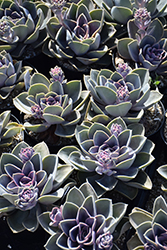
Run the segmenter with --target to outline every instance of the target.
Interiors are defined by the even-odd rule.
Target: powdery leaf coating
[[[60,165],[58,169],[58,156],[50,153],[47,146],[44,142],[37,144],[32,148],[26,142],[21,142],[15,146],[12,153],[3,153],[1,157],[0,166],[0,179],[1,209],[1,214],[7,216],[7,220],[10,227],[13,232],[20,232],[24,230],[35,231],[38,227],[37,215],[41,213],[41,208],[44,208],[60,199],[68,186],[68,181],[65,187],[60,187],[72,172],[72,167],[65,165]]]

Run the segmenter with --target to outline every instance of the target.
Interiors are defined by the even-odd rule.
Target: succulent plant
[[[152,22],[150,15],[144,7],[143,9],[136,10],[134,15],[134,19],[128,21],[127,25],[129,38],[123,38],[119,40],[117,46],[119,55],[125,59],[129,59],[137,63],[137,67],[143,67],[149,69],[150,72],[154,72],[160,75],[163,74],[163,75],[167,73],[166,69],[167,63],[167,43],[165,37],[166,31],[163,27],[163,25],[160,20],[156,18]]]
[[[50,37],[45,44],[44,49],[44,53],[52,57],[56,57],[67,62],[79,71],[83,71],[90,65],[94,63],[103,64],[109,64],[112,58],[108,55],[109,49],[107,45],[111,41],[114,34],[116,30],[112,24],[104,21],[104,14],[103,10],[99,9],[94,9],[94,3],[90,0],[82,0],[76,4],[77,3],[71,3],[69,8],[67,12],[60,18],[57,16],[51,17],[47,24],[47,27]]]
[[[136,1],[130,0],[119,0],[121,1],[113,0],[94,0],[94,1],[100,8],[104,8],[105,12],[105,17],[107,21],[114,21],[117,23],[126,25],[127,21],[133,18],[133,15],[136,9],[142,8],[146,8],[149,13],[150,11],[151,18],[153,19],[157,17],[163,16],[166,14],[166,10],[167,4],[165,0],[159,0],[161,1],[153,0],[134,0]]]
[[[85,120],[82,124],[77,126],[76,131],[76,138],[80,148],[73,146],[67,146],[60,149],[57,155],[65,162],[72,165],[78,171],[79,179],[82,183],[85,179],[94,187],[99,197],[106,192],[115,189],[131,199],[135,197],[139,188],[147,189],[151,189],[152,185],[151,181],[144,170],[154,159],[151,153],[155,145],[143,135],[145,130],[142,124],[136,123],[126,126],[125,122],[119,116],[106,125],[98,122],[92,122]]]
[[[10,121],[11,117],[11,112],[10,110],[6,110],[0,114],[0,148],[5,147],[7,147],[12,144],[13,141],[16,135],[20,134],[24,129],[24,126],[20,124],[16,121]]]
[[[80,249],[89,250],[87,249],[97,250],[104,249],[109,250],[113,250],[120,249],[116,246],[115,241],[120,233],[120,228],[124,225],[125,221],[123,223],[123,217],[126,211],[127,205],[121,202],[113,204],[111,199],[105,198],[98,199],[97,195],[91,185],[87,183],[83,183],[79,188],[75,187],[69,190],[66,199],[65,203],[59,208],[55,207],[51,212],[45,212],[39,216],[39,222],[47,232],[51,234],[51,236],[48,240],[45,246],[47,250],[53,249],[57,250],[64,249]],[[56,212],[57,216],[54,216]]]
[[[167,205],[165,200],[162,196],[158,196],[155,200],[153,205],[152,214],[147,211],[137,207],[134,208],[129,216],[129,220],[132,225],[135,229],[136,230],[136,234],[128,241],[128,249],[131,250],[136,250],[140,249],[147,250],[165,250],[167,245]]]
[[[55,66],[55,70],[51,70],[52,74],[50,75],[53,77],[50,82],[44,75],[38,73],[34,73],[30,80],[30,87],[27,92],[23,92],[16,97],[13,101],[15,106],[22,112],[31,116],[35,119],[35,123],[25,122],[24,125],[27,130],[32,131],[39,133],[47,130],[49,127],[54,126],[55,128],[53,132],[58,136],[63,137],[73,137],[76,125],[80,122],[83,109],[84,105],[86,105],[86,100],[89,96],[89,91],[82,91],[82,85],[80,80],[75,80],[68,82],[64,81],[62,82],[63,76],[60,77],[61,81],[53,76],[53,71],[58,70]]]
[[[40,46],[44,42],[47,35],[46,28],[46,23],[48,19],[49,19],[51,15],[51,11],[49,9],[45,4],[41,3],[36,4],[35,2],[29,1],[23,1],[23,3],[19,3],[18,1],[6,0],[2,0],[0,3],[0,7],[1,11],[0,16],[0,50],[6,50],[11,53],[12,56],[16,58],[20,58],[25,51],[26,48],[31,48],[31,50],[36,48]],[[30,50],[29,53],[30,55]]]
[[[22,61],[14,61],[11,56],[10,54],[5,51],[1,51],[0,54],[0,76],[1,80],[0,85],[0,100],[5,100],[11,93],[14,89],[20,90],[24,88],[27,90],[28,90],[29,86],[29,79],[32,68],[27,66],[22,67]]]
[[[32,148],[26,142],[22,141],[14,147],[12,153],[3,153],[0,160],[0,215],[4,215],[7,216],[7,221],[9,226],[15,234],[24,230],[35,231],[38,227],[37,215],[41,213],[45,207],[46,207],[60,199],[63,195],[68,185],[61,187],[72,171],[72,168],[68,165],[58,165],[58,156],[54,154],[50,154],[48,147],[44,142],[37,144]]]
[[[98,121],[100,117],[106,119],[110,120],[115,117],[120,116],[128,123],[135,122],[139,122],[143,114],[143,110],[148,108],[157,102],[162,98],[162,94],[157,90],[151,90],[149,82],[149,71],[143,68],[131,70],[126,64],[121,64],[117,69],[117,71],[113,72],[109,69],[105,69],[97,70],[91,69],[90,75],[84,75],[84,82],[91,95],[89,106],[87,110],[86,118],[93,121]]]

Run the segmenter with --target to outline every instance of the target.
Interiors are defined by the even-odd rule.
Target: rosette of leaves
[[[17,58],[21,57],[27,47],[31,48],[33,50],[43,44],[47,35],[46,28],[46,23],[48,19],[49,19],[51,15],[51,11],[44,3],[40,3],[36,4],[35,2],[29,1],[24,1],[20,4],[18,1],[6,0],[2,0],[0,3],[0,50],[6,50],[11,53],[11,55]]]
[[[0,160],[0,214],[6,216],[8,224],[12,231],[16,233],[26,230],[34,232],[38,227],[37,215],[41,213],[45,208],[60,199],[63,195],[68,185],[61,187],[73,170],[70,165],[58,165],[58,156],[54,154],[50,154],[48,147],[44,142],[37,144],[32,148],[24,141],[16,145],[11,153],[3,153]]]
[[[97,195],[95,191],[89,183],[83,183],[79,188],[75,187],[69,190],[64,204],[60,208],[54,207],[51,212],[45,212],[39,216],[39,221],[42,226],[51,236],[48,240],[45,246],[46,250],[56,249],[54,250],[67,249],[82,249],[86,250],[90,249],[95,250],[105,249],[109,250],[110,249],[114,250],[119,249],[115,243],[115,241],[121,233],[121,228],[125,224],[125,220],[123,217],[126,211],[127,205],[121,202],[113,204],[111,199],[105,198],[98,199]]]
[[[133,18],[133,15],[136,9],[142,8],[146,8],[149,13],[150,11],[151,18],[153,19],[157,17],[164,16],[166,13],[167,2],[164,0],[156,1],[158,0],[146,0],[148,1],[142,0],[134,0],[136,1],[128,0],[114,0],[110,1],[106,0],[94,0],[94,1],[99,7],[104,9],[105,11],[105,16],[106,20],[111,21],[115,21],[116,23],[126,25],[127,21]]]
[[[94,63],[102,64],[110,64],[111,58],[109,55],[109,49],[108,44],[109,42],[113,43],[112,37],[116,31],[113,25],[109,22],[105,22],[104,18],[104,14],[103,10],[99,9],[95,9],[93,2],[90,0],[82,0],[77,3],[71,3],[67,12],[64,16],[60,18],[57,16],[51,17],[47,24],[47,29],[50,37],[45,44],[43,51],[51,57],[55,57],[59,59],[67,62],[79,71],[83,71],[90,65]]]
[[[14,137],[19,134],[24,130],[24,126],[15,121],[11,121],[11,112],[12,111],[8,110],[0,114],[0,147],[7,147],[12,144]]]
[[[78,172],[79,179],[82,183],[85,179],[94,187],[99,197],[106,192],[114,189],[131,199],[135,197],[138,191],[138,188],[145,189],[152,189],[152,184],[150,179],[144,170],[154,159],[151,153],[154,147],[154,144],[144,136],[145,129],[142,124],[136,123],[126,126],[126,125],[122,118],[118,117],[111,121],[106,125],[96,122],[92,122],[85,120],[82,124],[77,126],[76,131],[76,138],[80,148],[72,146],[67,146],[60,149],[58,153],[59,157],[65,162],[72,165]]]
[[[122,65],[114,72],[108,69],[97,70],[91,69],[90,75],[84,75],[84,81],[86,88],[90,91],[91,97],[88,109],[87,110],[86,118],[93,121],[101,121],[101,119],[110,120],[115,117],[120,116],[128,123],[135,122],[139,122],[144,113],[144,109],[148,108],[162,99],[162,95],[158,90],[150,90],[149,75],[149,70],[142,68],[129,71],[129,67],[127,72],[123,71],[122,73]]]
[[[50,82],[45,76],[39,73],[34,73],[30,80],[30,87],[28,91],[20,93],[13,101],[15,106],[22,112],[26,114],[31,115],[35,121],[34,123],[26,122],[25,121],[24,125],[27,130],[32,131],[36,133],[40,133],[46,131],[50,126],[55,127],[54,131],[55,135],[62,137],[73,137],[76,125],[81,121],[82,111],[84,114],[84,105],[86,105],[86,100],[89,96],[89,91],[82,91],[82,85],[80,80],[75,80],[67,82],[65,81],[62,82],[52,78]]]
[[[167,205],[165,199],[161,196],[160,196],[155,199],[153,206],[152,213],[150,213],[147,211],[137,207],[134,208],[129,216],[129,220],[132,225],[135,229],[136,230],[136,234],[128,241],[128,249],[131,250],[136,250],[140,249],[147,250],[156,250],[160,249],[164,250],[166,249],[167,235]]]
[[[156,18],[152,22],[147,11],[143,8],[135,12],[134,19],[128,21],[127,25],[128,29],[128,38],[123,38],[118,41],[117,47],[119,55],[123,58],[127,60],[131,60],[137,63],[138,67],[143,67],[149,69],[150,72],[156,73],[160,75],[163,75],[167,73],[166,69],[167,65],[167,44],[165,36],[166,32],[160,20]]]
[[[0,100],[4,101],[11,93],[14,89],[15,90],[19,91],[24,88],[27,90],[29,87],[29,79],[32,68],[28,66],[26,66],[22,67],[22,61],[14,61],[11,56],[10,54],[5,51],[1,51],[0,54],[0,80],[1,78],[0,85]]]

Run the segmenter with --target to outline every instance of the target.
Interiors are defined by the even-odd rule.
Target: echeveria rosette
[[[136,234],[129,240],[127,244],[129,250],[136,250],[140,249],[147,250],[165,250],[167,245],[167,205],[165,199],[161,196],[160,196],[155,199],[153,206],[152,213],[150,213],[147,211],[137,207],[135,207],[132,211],[129,216],[129,220],[132,225],[135,229],[136,230]]]
[[[111,199],[106,198],[98,199],[97,195],[95,191],[89,183],[83,183],[79,188],[75,187],[71,188],[68,193],[66,199],[65,203],[59,208],[61,209],[56,208],[57,213],[61,213],[61,215],[58,219],[56,225],[50,224],[52,216],[53,210],[44,213],[39,216],[39,221],[42,226],[51,236],[48,240],[45,246],[47,250],[53,249],[58,250],[62,249],[66,250],[71,249],[80,249],[89,250],[87,249],[98,250],[103,249],[110,250],[114,250],[119,249],[115,243],[115,241],[120,234],[120,230],[125,224],[126,220],[123,218],[126,211],[127,205],[121,202],[113,204]]]
[[[125,122],[119,116],[106,125],[97,122],[83,121],[84,122],[76,127],[76,138],[80,148],[72,146],[66,146],[59,150],[58,154],[61,159],[65,162],[72,165],[77,171],[78,169],[79,178],[82,182],[86,179],[94,187],[99,197],[106,192],[115,189],[131,199],[135,197],[139,188],[146,189],[151,189],[152,185],[150,178],[147,175],[144,170],[154,159],[151,153],[154,147],[154,144],[144,136],[145,129],[142,124],[136,123],[126,126]]]
[[[21,134],[24,129],[24,126],[16,121],[11,121],[11,112],[10,110],[6,110],[0,114],[0,148],[5,147],[7,147],[12,144],[13,141],[15,137],[16,136],[20,134]]]
[[[54,133],[59,136],[64,137],[71,137],[74,135],[75,127],[80,121],[84,107],[89,96],[89,91],[82,91],[82,85],[80,80],[75,80],[68,82],[64,81],[62,82],[56,81],[52,78],[50,82],[43,74],[35,73],[30,80],[30,87],[28,91],[24,92],[17,96],[14,100],[14,105],[22,112],[26,114],[32,115],[37,122],[34,125],[29,122],[25,122],[24,125],[27,130],[37,132],[35,133],[46,131],[51,125],[55,126]]]
[[[10,95],[13,90],[21,91],[22,88],[28,89],[29,85],[29,79],[32,68],[27,66],[22,67],[22,61],[17,61],[12,59],[11,55],[5,51],[1,51],[0,54],[0,80],[1,78],[0,85],[0,100],[4,100]]]
[[[105,11],[105,19],[110,22],[114,22],[118,24],[117,28],[120,30],[120,36],[122,29],[122,25],[126,26],[128,20],[132,19],[134,14],[134,11],[139,8],[146,8],[150,14],[152,19],[154,19],[157,17],[164,16],[166,13],[166,8],[167,4],[165,0],[159,0],[161,1],[153,0],[147,0],[149,1],[142,0],[138,0],[134,1],[130,0],[118,0],[120,1],[114,0],[110,1],[106,0],[94,0],[94,1],[99,7],[104,9]]]
[[[165,16],[166,8],[167,4],[165,0],[159,0],[161,1],[153,0],[147,0],[149,1],[141,0],[134,0],[136,1],[128,0],[119,0],[121,1],[114,0],[110,1],[104,0],[94,0],[94,1],[100,8],[104,8],[105,12],[105,16],[106,20],[117,22],[115,23],[126,25],[127,21],[133,18],[134,11],[139,8],[146,8],[150,13],[152,19],[155,19],[155,17]]]
[[[41,213],[46,207],[51,205],[62,197],[68,185],[68,183],[63,187],[62,185],[68,178],[72,171],[71,165],[60,165],[58,162],[58,157],[54,154],[50,154],[48,147],[44,142],[36,144],[32,149],[26,142],[21,142],[14,147],[12,153],[3,153],[0,162],[0,214],[5,215],[9,226],[15,234],[24,230],[35,231],[38,227],[37,215]]]
[[[50,19],[47,24],[48,34],[49,32],[50,37],[47,41],[44,47],[44,53],[48,54],[53,57],[56,57],[67,62],[68,61],[76,70],[82,71],[86,69],[90,65],[94,63],[101,64],[109,64],[111,58],[108,54],[109,50],[108,44],[111,40],[116,30],[112,24],[104,21],[104,14],[103,10],[95,8],[93,2],[89,0],[81,0],[77,4],[73,2],[71,3],[67,12],[63,18],[62,22],[55,16]]]
[[[149,82],[149,71],[143,68],[131,70],[128,74],[121,75],[119,68],[114,72],[108,69],[97,70],[91,69],[90,75],[84,75],[84,82],[86,87],[90,92],[91,97],[90,100],[86,115],[85,117],[90,120],[95,121],[100,121],[99,119],[103,118],[109,121],[115,117],[120,116],[128,123],[139,122],[144,113],[144,109],[146,109],[150,107],[154,104],[161,100],[162,94],[157,90],[151,90]]]
[[[138,67],[142,67],[147,68],[150,72],[154,72],[160,75],[162,74],[166,74],[167,58],[167,41],[164,36],[166,31],[163,26],[159,19],[154,19],[148,26],[145,30],[139,29],[135,23],[135,19],[133,19],[128,21],[128,30],[129,38],[123,38],[119,40],[117,46],[119,55],[125,59],[129,59],[133,61],[138,64]]]
[[[47,36],[46,27],[46,23],[51,15],[51,10],[43,3],[28,1],[24,1],[20,5],[19,1],[10,1],[2,0],[0,3],[0,50],[6,50],[11,53],[13,57],[17,58],[21,57],[27,47],[30,47],[34,49],[42,45],[45,40]]]

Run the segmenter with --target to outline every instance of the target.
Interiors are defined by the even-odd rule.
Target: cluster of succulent
[[[46,250],[57,249],[82,249],[86,250],[91,249],[97,250],[104,249],[108,250],[112,249],[114,250],[119,248],[115,244],[116,239],[119,237],[120,228],[126,223],[126,220],[123,220],[123,216],[125,215],[127,204],[121,203],[122,202],[113,204],[111,199],[105,198],[98,199],[97,195],[95,191],[89,183],[84,183],[78,188],[74,187],[69,191],[64,204],[60,207],[55,207],[50,211],[44,213],[39,216],[39,221],[41,225],[51,236],[48,240],[45,246]]]
[[[65,137],[70,137],[74,136],[76,124],[80,124],[82,117],[82,111],[84,114],[84,107],[89,96],[89,91],[82,90],[82,85],[80,80],[75,80],[67,82],[64,78],[64,74],[60,67],[54,67],[50,72],[52,78],[50,80],[40,73],[34,73],[30,78],[30,86],[28,91],[20,93],[13,101],[15,106],[22,112],[29,115],[33,118],[32,122],[25,122],[24,125],[27,130],[32,131],[36,133],[40,133],[46,131],[50,126],[55,126],[54,130],[54,134],[58,136]]]
[[[158,17],[164,16],[166,12],[166,10],[167,4],[165,0],[158,0],[160,1],[154,0],[134,0],[136,1],[130,0],[119,0],[121,1],[114,0],[110,1],[106,0],[94,0],[94,1],[100,8],[104,8],[106,20],[117,22],[115,23],[126,25],[127,21],[133,18],[133,15],[136,9],[142,8],[146,8],[150,13],[152,19]]]
[[[7,221],[9,226],[14,233],[16,233],[26,230],[34,232],[38,227],[39,223],[38,222],[37,217],[43,210],[46,207],[60,199],[63,195],[69,184],[62,186],[62,185],[71,173],[73,169],[68,165],[62,165],[58,164],[58,158],[56,154],[50,154],[48,147],[44,142],[37,144],[33,147],[29,146],[26,142],[22,141],[15,146],[11,153],[3,153],[0,160],[0,216],[7,215]]]
[[[153,205],[152,214],[147,211],[137,207],[133,209],[130,215],[129,216],[129,220],[132,225],[136,231],[136,233],[128,242],[128,249],[131,250],[135,250],[139,249],[144,250],[165,250],[167,245],[167,204],[165,200],[162,196],[158,196],[155,200]]]
[[[90,92],[91,97],[90,100],[85,117],[90,120],[94,121],[109,120],[116,117],[120,116],[128,123],[139,122],[145,110],[161,100],[162,95],[158,90],[151,90],[149,80],[149,72],[146,68],[134,69],[133,70],[126,64],[119,64],[117,70],[114,72],[108,69],[103,69],[99,70],[93,69],[90,70],[90,75],[84,75],[84,82],[86,87]]]
[[[111,60],[109,54],[108,56],[109,49],[108,45],[107,45],[116,31],[112,23],[105,22],[104,17],[104,10],[95,8],[92,0],[82,0],[76,4],[73,1],[67,11],[54,16],[50,18],[47,24],[47,29],[50,36],[44,46],[43,52],[47,54],[58,59],[67,61],[73,67],[78,70],[81,71],[85,70],[88,66],[94,63],[105,64],[109,64]]]
[[[0,17],[0,50],[6,50],[11,53],[12,57],[19,58],[24,54],[29,54],[25,52],[29,46],[33,50],[43,44],[47,36],[46,27],[47,22],[51,16],[51,12],[49,8],[44,4],[40,3],[36,4],[35,2],[31,1],[24,1],[20,3],[16,0],[17,1],[8,0],[10,1],[2,0],[0,3],[0,10],[1,8]]]
[[[128,229],[133,229],[134,234],[128,241],[127,246],[129,250],[167,250],[167,203],[162,196],[156,197],[153,207],[152,213],[133,205],[137,201],[139,196],[152,189],[153,183],[149,175],[155,158],[154,151],[155,145],[145,134],[145,128],[141,120],[148,109],[152,107],[158,107],[163,95],[158,88],[152,89],[151,82],[160,77],[167,75],[167,2],[163,0],[30,0],[0,0],[0,103],[12,96],[13,110],[23,118],[21,124],[12,120],[10,109],[0,113],[0,149],[11,145],[15,136],[25,131],[30,136],[12,146],[11,152],[4,150],[0,157],[0,217],[6,217],[6,221],[13,233],[19,233],[25,230],[35,232],[40,225],[49,235],[48,239],[44,247],[48,250],[123,250],[120,241],[128,238],[130,234],[124,235]],[[44,52],[44,57],[52,58],[55,66],[50,67],[49,77],[27,65],[25,59],[38,54]],[[156,169],[160,175],[167,179],[167,164]],[[69,82],[64,73],[67,66],[71,74]],[[47,60],[39,60],[39,64],[48,67]],[[167,191],[167,185],[165,182],[162,186],[163,191]],[[75,72],[82,74],[82,79],[76,80],[78,76]],[[30,142],[33,137],[34,141]]]
[[[157,18],[151,20],[150,12],[148,12],[146,8],[140,8],[135,11],[134,15],[134,19],[130,19],[127,24],[128,35],[129,37],[125,37],[119,40],[117,46],[119,55],[125,59],[134,61],[139,67],[143,67],[149,69],[150,73],[153,71],[160,75],[163,74],[167,74],[166,68],[167,66],[167,50],[166,31],[164,27],[162,22]]]
[[[104,125],[98,122],[82,121],[84,122],[76,127],[76,138],[80,148],[73,146],[66,146],[60,149],[57,155],[65,162],[72,165],[78,172],[80,181],[82,182],[86,180],[93,186],[97,193],[98,197],[111,190],[115,189],[131,199],[135,197],[139,188],[148,189],[152,189],[152,183],[149,177],[144,170],[154,159],[154,158],[151,154],[154,147],[154,144],[144,136],[144,128],[142,124],[134,123],[127,126],[121,117],[117,117],[107,124]]]

